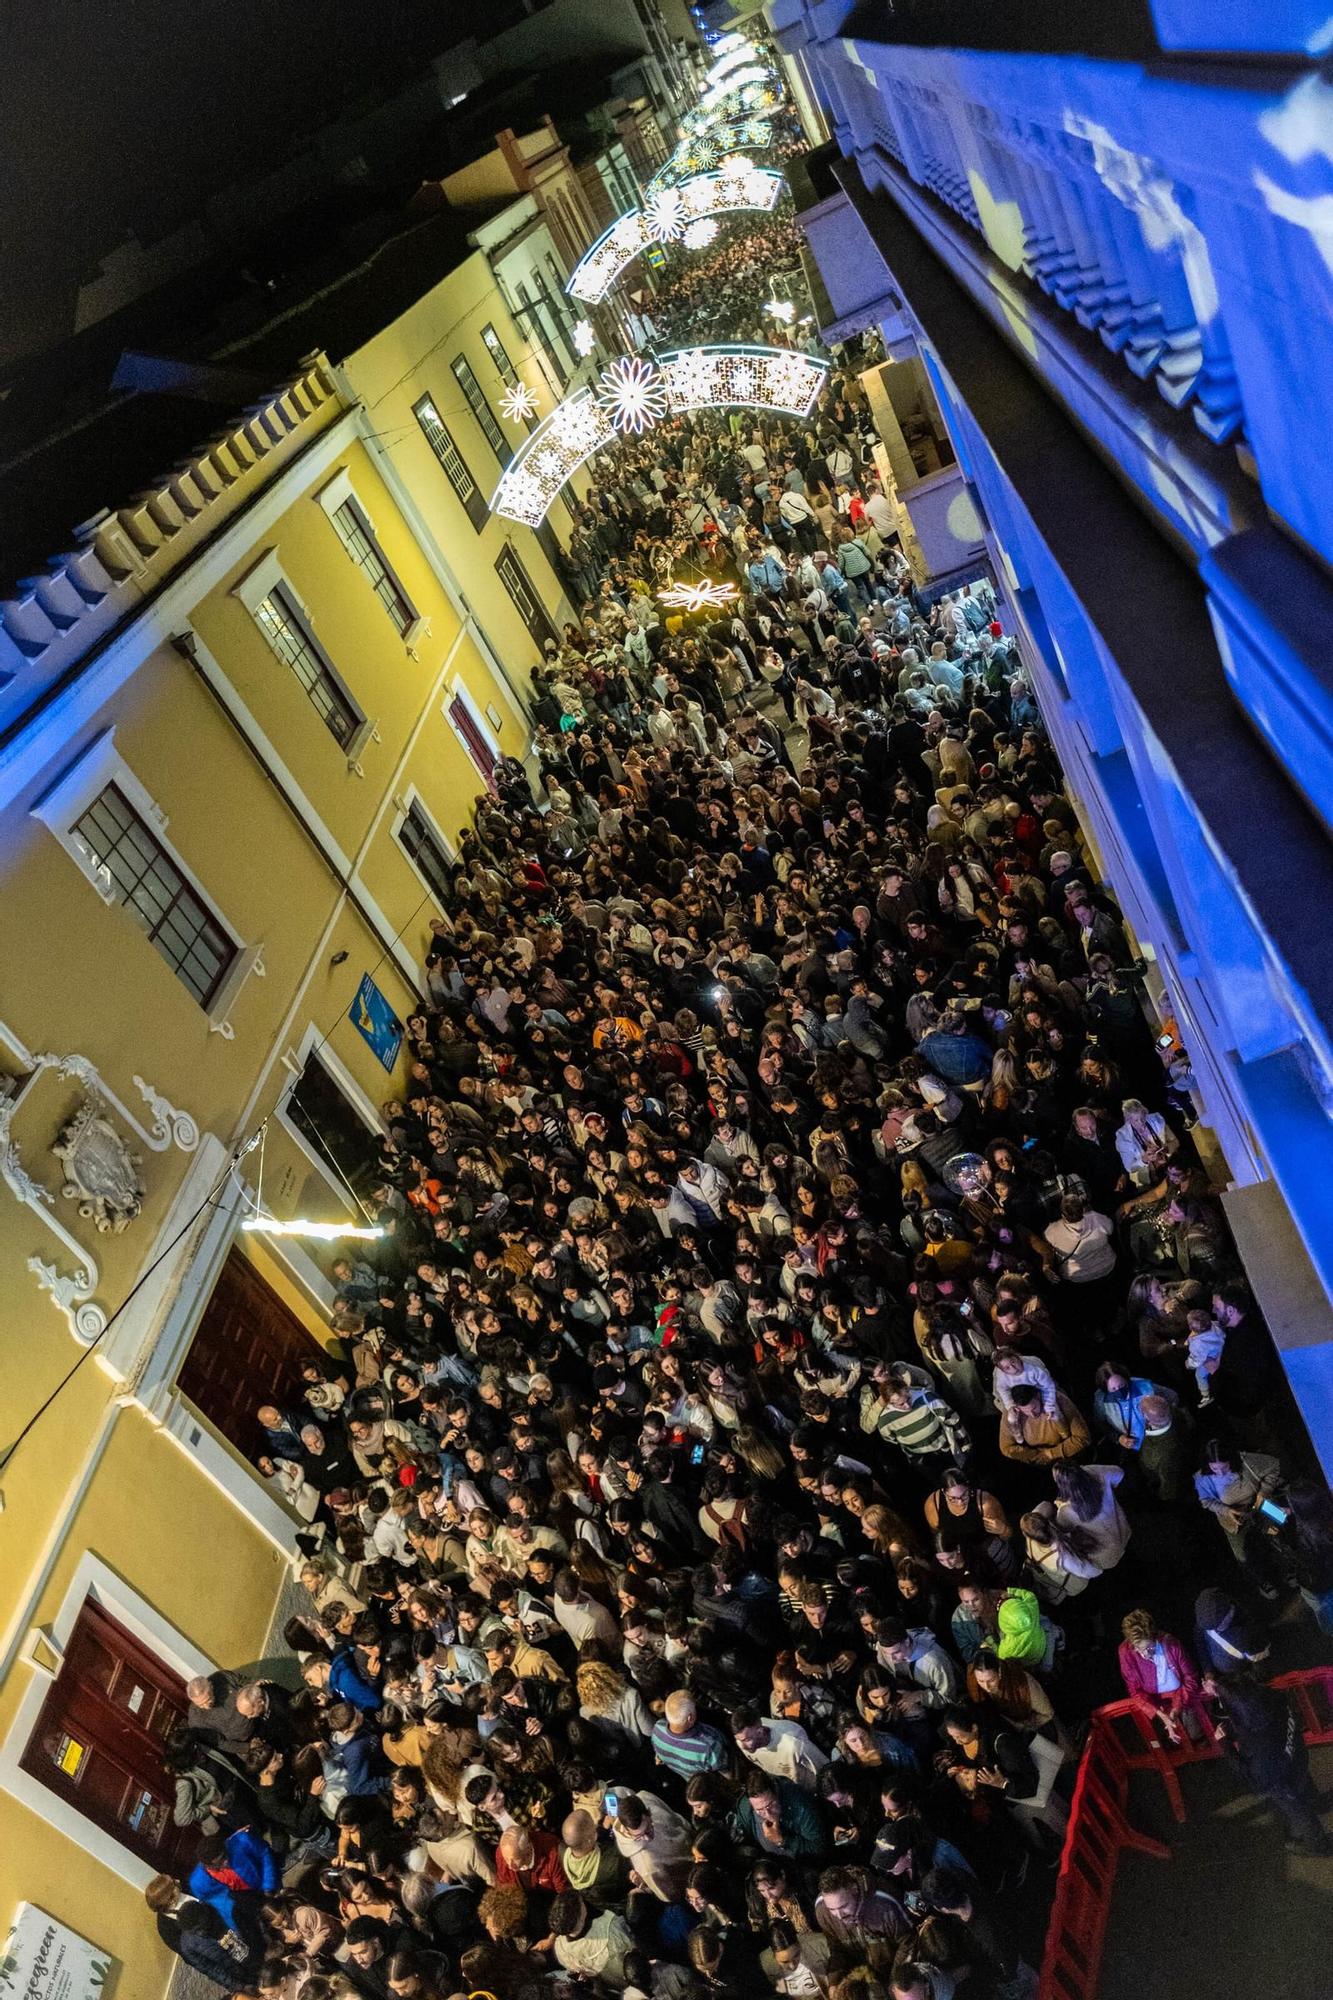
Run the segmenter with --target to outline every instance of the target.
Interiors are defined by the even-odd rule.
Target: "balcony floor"
[[[1159,1783],[1148,1773],[1136,1777],[1130,1803],[1131,1823],[1171,1845],[1173,1859],[1164,1863],[1130,1852],[1121,1857],[1097,2000],[1285,2000],[1328,2000],[1333,1988],[1329,1947],[1333,1934],[1333,1858],[1287,1852],[1283,1825],[1275,1809],[1242,1789],[1235,1766],[1225,1759],[1188,1768],[1181,1775],[1189,1821],[1177,1827]],[[1329,1804],[1323,1824],[1333,1831],[1333,1746],[1309,1753],[1314,1784]]]

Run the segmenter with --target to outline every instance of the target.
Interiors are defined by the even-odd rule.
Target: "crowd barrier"
[[[1223,1750],[1206,1716],[1200,1738],[1171,1745],[1161,1740],[1150,1719],[1126,1699],[1095,1710],[1075,1786],[1039,1982],[1039,2000],[1095,2000],[1120,1853],[1127,1848],[1161,1860],[1170,1860],[1170,1848],[1132,1828],[1127,1817],[1129,1783],[1135,1771],[1157,1773],[1177,1823],[1188,1818],[1178,1772],[1185,1766],[1218,1758]],[[1333,1743],[1333,1666],[1291,1672],[1276,1678],[1272,1685],[1288,1694],[1308,1745]]]

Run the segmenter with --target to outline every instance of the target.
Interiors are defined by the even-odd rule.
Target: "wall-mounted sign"
[[[0,2000],[98,2000],[115,1962],[109,1955],[35,1905],[20,1902],[0,1958]]]
[[[393,1071],[405,1030],[384,995],[368,975],[364,975],[349,1012],[350,1018],[386,1070]]]

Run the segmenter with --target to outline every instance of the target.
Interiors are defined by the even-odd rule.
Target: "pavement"
[[[1289,1853],[1277,1811],[1245,1791],[1235,1766],[1226,1759],[1185,1768],[1181,1775],[1188,1822],[1179,1827],[1169,1811],[1161,1785],[1150,1773],[1136,1774],[1128,1814],[1134,1827],[1168,1843],[1173,1856],[1167,1863],[1127,1851],[1119,1863],[1097,2000],[1284,2000],[1329,2000],[1333,1993],[1333,1857]],[[1333,1747],[1311,1751],[1310,1762],[1316,1789],[1330,1802],[1323,1823],[1333,1833]]]

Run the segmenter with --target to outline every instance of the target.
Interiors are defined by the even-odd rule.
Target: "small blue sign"
[[[393,1071],[404,1036],[404,1027],[395,1015],[386,998],[368,974],[362,979],[349,1012],[350,1018],[386,1070]]]

